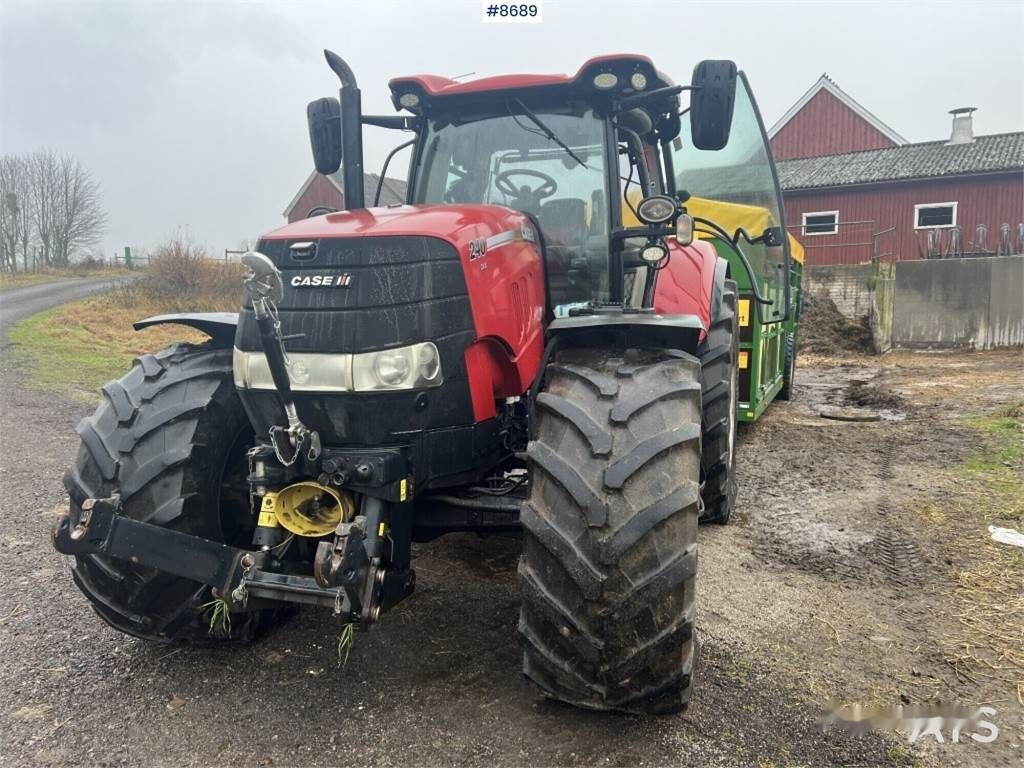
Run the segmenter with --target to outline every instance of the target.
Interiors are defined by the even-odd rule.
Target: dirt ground
[[[794,402],[774,405],[769,416],[741,435],[738,512],[729,528],[704,530],[701,545],[702,630],[706,636],[727,638],[752,665],[766,665],[816,699],[881,704],[956,702],[993,706],[999,713],[1000,738],[993,745],[964,744],[937,746],[929,736],[906,753],[938,764],[999,765],[1020,759],[1024,682],[1024,558],[1014,548],[991,542],[986,526],[1020,527],[1024,501],[1020,455],[1020,405],[1024,392],[1024,359],[1019,352],[948,354],[898,352],[881,357],[805,358]],[[995,449],[977,427],[993,423],[992,414],[1013,414],[1008,457],[993,475],[980,457]],[[845,421],[821,418],[822,412],[859,420]]]
[[[1024,556],[990,540],[986,525],[1020,526],[1020,454],[1007,447],[990,427],[998,414],[1019,413],[1024,359],[1019,352],[940,354],[898,353],[881,357],[801,358],[794,402],[777,404],[738,437],[740,499],[731,525],[701,529],[698,631],[701,646],[694,699],[683,716],[643,718],[576,711],[544,700],[520,677],[515,576],[518,542],[512,538],[448,537],[417,548],[418,591],[368,632],[357,634],[347,666],[339,668],[336,650],[337,625],[329,614],[305,610],[261,643],[243,650],[151,646],[112,632],[91,613],[46,537],[55,510],[66,504],[59,480],[78,443],[72,425],[90,409],[26,387],[22,374],[0,357],[0,484],[5,502],[5,540],[0,548],[0,647],[5,653],[0,672],[0,763],[8,765],[640,765],[1010,765],[1021,761],[1024,627],[1021,591]],[[829,699],[879,705],[956,701],[994,706],[1000,735],[994,743],[916,743],[874,732],[858,736],[820,729],[816,717]],[[831,411],[875,421],[838,421],[820,416]]]

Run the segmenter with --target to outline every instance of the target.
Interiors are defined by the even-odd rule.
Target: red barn
[[[844,153],[861,150],[899,146],[908,143],[905,139],[863,107],[836,85],[827,75],[823,75],[768,132],[775,160],[783,160]]]
[[[344,202],[342,172],[340,171],[326,176],[313,171],[285,209],[283,213],[289,223],[314,215],[343,208]],[[380,205],[389,205],[404,204],[406,200],[406,182],[386,177],[381,186]],[[372,205],[380,179],[377,174],[364,174],[364,191],[367,205]]]
[[[808,264],[864,263],[873,259],[899,260],[941,255],[1017,253],[1024,251],[1024,132],[974,137],[970,108],[953,110],[953,130],[949,139],[911,144],[867,111],[824,75],[769,132],[784,195],[787,225],[805,246]]]

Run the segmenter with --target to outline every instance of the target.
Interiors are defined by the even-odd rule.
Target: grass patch
[[[0,292],[13,289],[46,283],[85,278],[120,277],[137,276],[141,272],[119,267],[97,267],[79,268],[72,267],[65,269],[53,269],[27,273],[21,272],[12,274],[8,272],[0,273]]]
[[[142,280],[120,286],[109,292],[64,305],[24,319],[9,331],[9,355],[24,369],[29,384],[82,402],[93,402],[102,384],[129,371],[134,359],[143,354],[157,351],[175,342],[199,343],[208,338],[202,333],[184,326],[159,326],[136,332],[131,326],[134,321],[156,314],[193,311],[237,311],[240,305],[243,268],[239,265],[209,261],[201,251],[186,243],[175,241],[162,248]]]
[[[949,543],[968,556],[955,571],[954,608],[962,633],[944,655],[959,679],[976,684],[992,683],[1010,688],[1016,701],[1024,707],[1024,596],[1019,589],[1024,577],[1024,554],[1018,548],[992,541],[987,526],[1019,527],[1024,518],[1024,404],[1015,403],[987,416],[965,419],[964,423],[981,433],[984,439],[983,447],[952,472],[959,492],[951,498],[947,516]]]
[[[218,635],[225,638],[230,638],[231,634],[231,622],[230,607],[227,601],[221,598],[216,598],[200,606],[202,610],[208,612],[209,634],[214,636]]]
[[[337,639],[337,646],[336,650],[338,661],[338,668],[346,667],[351,650],[354,643],[355,630],[355,626],[353,622],[348,622],[343,625]]]
[[[991,494],[992,498],[987,506],[997,511],[997,517],[1015,522],[1019,525],[1024,522],[1024,403],[1015,403],[987,416],[966,419],[967,425],[983,433],[985,437],[985,446],[966,461],[960,473],[965,479],[983,483],[985,493]],[[1000,506],[1003,511],[998,513]]]
[[[130,369],[133,359],[139,355],[160,349],[175,341],[199,342],[206,338],[204,334],[182,326],[160,326],[137,332],[130,327],[133,321],[165,310],[139,312],[140,307],[116,307],[104,298],[91,298],[62,306],[27,318],[16,325],[9,332],[9,354],[28,374],[27,379],[32,385],[83,402],[93,402],[103,384],[122,375]]]

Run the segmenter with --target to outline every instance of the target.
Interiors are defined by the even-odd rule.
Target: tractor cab
[[[690,86],[677,86],[645,57],[633,55],[604,56],[587,61],[574,75],[508,75],[463,83],[428,74],[390,80],[393,104],[408,117],[361,116],[353,77],[344,62],[328,52],[328,60],[343,81],[339,100],[322,99],[309,105],[310,130],[318,171],[331,174],[341,167],[361,166],[361,124],[415,129],[414,152],[410,166],[408,202],[415,205],[489,204],[507,207],[529,215],[539,230],[544,251],[549,304],[554,316],[584,311],[587,305],[656,309],[656,274],[703,229],[721,233],[734,248],[745,239],[758,300],[763,302],[765,321],[779,321],[787,315],[789,245],[784,235],[781,201],[763,127],[744,75],[730,62],[706,61],[697,66]],[[728,229],[728,222],[694,221],[684,208],[690,195],[758,207],[766,211],[763,230]],[[349,209],[364,205],[361,169],[344,191]],[[690,106],[681,108],[680,94],[690,92]]]

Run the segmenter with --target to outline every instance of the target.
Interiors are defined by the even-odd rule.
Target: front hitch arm
[[[59,516],[51,531],[53,545],[58,552],[69,555],[97,554],[125,560],[215,587],[223,595],[230,595],[232,589],[241,579],[243,572],[259,565],[265,557],[265,553],[246,551],[202,538],[132,519],[120,514],[120,497],[115,495],[105,499],[86,499],[78,512],[71,510]]]
[[[270,439],[278,459],[283,466],[292,466],[301,456],[313,462],[321,455],[321,445],[318,433],[305,426],[298,415],[290,384],[287,356],[276,306],[283,296],[283,282],[280,272],[269,258],[257,252],[251,251],[242,256],[241,261],[248,270],[245,280],[245,286],[249,294],[260,333],[261,343],[273,381],[287,418],[288,427],[272,426],[270,430]]]

